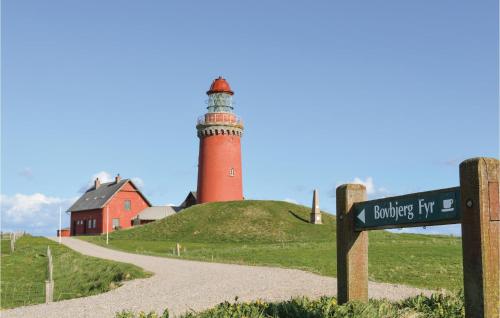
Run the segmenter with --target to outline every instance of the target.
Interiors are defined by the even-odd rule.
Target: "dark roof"
[[[151,206],[150,202],[144,196],[133,183],[130,179],[123,179],[117,183],[113,181],[114,182],[103,183],[96,189],[94,186],[85,192],[68,210],[72,212],[88,210],[101,208],[120,190],[122,186],[129,182],[137,191],[150,206]]]
[[[192,205],[197,203],[197,192],[195,191],[190,191],[183,202],[178,206],[179,210],[182,209],[186,208]],[[188,201],[193,201],[194,199],[194,203]]]

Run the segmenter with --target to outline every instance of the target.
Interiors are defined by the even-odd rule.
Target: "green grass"
[[[0,248],[1,254],[10,254],[11,252],[10,239],[1,239],[1,246]]]
[[[457,294],[434,294],[430,297],[420,295],[397,302],[392,302],[385,300],[371,300],[367,303],[351,302],[342,305],[338,304],[336,298],[330,297],[322,297],[313,301],[307,298],[296,298],[286,301],[271,303],[259,301],[254,301],[249,303],[233,302],[235,303],[225,302],[203,312],[192,312],[184,314],[180,318],[238,318],[242,317],[251,318],[350,318],[399,318],[403,317],[410,318],[465,318],[463,293]],[[138,313],[126,310],[115,314],[115,318],[169,318],[169,313],[167,308],[161,316],[154,312],[146,313],[142,312]]]
[[[45,302],[45,282],[47,275],[47,246],[50,246],[53,258],[54,300],[59,300],[92,295],[108,291],[119,286],[121,281],[151,276],[140,268],[129,264],[121,263],[85,256],[46,238],[26,235],[17,240],[15,251],[10,254],[10,241],[6,240],[2,242],[1,267],[1,308],[10,308],[25,305],[41,303]]]
[[[175,257],[171,252],[178,241],[186,250],[181,252],[181,258],[208,261],[258,265],[266,265],[301,269],[329,276],[336,276],[336,228],[335,217],[323,212],[323,225],[312,225],[307,222],[310,210],[306,207],[279,201],[238,201],[197,205],[165,219],[132,229],[110,233],[110,247],[121,250],[158,256]],[[414,286],[435,289],[460,290],[462,286],[461,240],[455,237],[389,233],[385,231],[370,231],[369,236],[369,276],[371,280],[385,282],[406,284]],[[105,246],[105,236],[98,237],[82,237],[82,239]]]

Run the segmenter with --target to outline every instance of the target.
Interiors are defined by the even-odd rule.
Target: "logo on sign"
[[[453,207],[454,200],[452,199],[446,199],[444,200],[443,201],[443,209],[442,207],[441,212],[450,212],[454,211],[454,205]]]

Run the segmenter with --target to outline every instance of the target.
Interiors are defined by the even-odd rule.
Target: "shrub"
[[[115,317],[118,318],[169,318],[169,312],[166,308],[161,316],[154,312],[144,313],[146,312],[140,312],[136,314],[131,311],[125,310],[116,314]]]
[[[350,302],[339,306],[335,297],[322,297],[316,300],[311,300],[305,297],[291,299],[287,301],[272,303],[264,302],[259,300],[251,302],[238,302],[236,298],[234,303],[224,302],[208,310],[198,313],[194,312],[184,314],[181,318],[238,318],[242,317],[249,318],[397,318],[461,318],[465,317],[463,293],[453,294],[434,294],[429,297],[421,295],[409,298],[399,302],[391,302],[387,300],[371,300],[367,303],[355,302]],[[117,313],[116,318],[153,318],[160,317],[154,313],[145,314],[143,313],[123,312]],[[166,310],[166,316],[161,317],[168,317],[168,310]]]

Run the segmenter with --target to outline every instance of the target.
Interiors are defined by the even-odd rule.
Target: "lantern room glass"
[[[233,111],[232,101],[232,97],[230,94],[224,93],[214,93],[209,95],[209,97],[208,102],[207,100],[208,105],[207,109],[209,113],[217,112],[221,112],[232,113]]]

